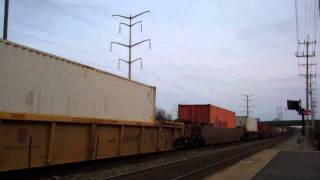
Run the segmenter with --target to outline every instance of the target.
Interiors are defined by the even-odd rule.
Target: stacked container
[[[246,116],[237,116],[236,119],[236,126],[238,127],[242,127],[246,129],[247,131],[252,132],[256,132],[258,131],[257,124],[257,120],[254,118]]]
[[[215,127],[220,127],[235,128],[235,113],[231,111],[215,106],[208,104],[206,105],[179,105],[178,110],[178,115],[179,121],[191,123],[202,124],[210,124],[214,126]]]
[[[156,88],[141,83],[129,80],[125,78],[66,59],[7,41],[0,40],[0,111],[5,112],[11,112],[37,114],[56,115],[91,118],[117,120],[122,120],[138,122],[147,122],[154,123],[155,111]]]

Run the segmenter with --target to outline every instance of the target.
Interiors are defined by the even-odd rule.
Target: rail
[[[103,180],[130,179],[137,179],[141,180],[146,179],[173,179],[177,180],[184,179],[199,179],[221,168],[229,165],[236,162],[257,152],[268,147],[280,142],[289,136],[284,137],[280,137],[269,139],[234,147],[229,148],[192,158],[166,163],[159,165],[127,173],[105,178]]]

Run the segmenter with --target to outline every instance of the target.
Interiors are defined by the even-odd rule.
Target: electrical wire
[[[86,42],[81,40],[77,38],[78,39],[73,38],[69,38],[72,36],[65,36],[59,33],[55,33],[47,30],[45,28],[41,28],[30,24],[19,21],[15,19],[11,18],[10,21],[11,21],[18,24],[23,25],[38,31],[47,33],[56,36],[54,37],[59,37],[63,39],[67,39],[67,40],[79,43],[84,45],[88,47],[93,47],[102,50],[107,50],[106,46],[105,48],[96,45],[92,43],[87,43],[91,41]]]
[[[295,15],[296,19],[295,17],[296,21],[296,30],[297,44],[299,43],[299,30],[298,17],[298,13],[297,0],[295,0]]]
[[[50,8],[55,10],[56,11],[73,18],[86,24],[88,24],[92,26],[90,27],[94,27],[102,32],[109,32],[107,33],[112,34],[116,36],[118,35],[114,33],[99,25],[94,21],[88,19],[82,18],[84,17],[77,16],[73,14],[68,12],[62,8],[52,3],[47,1],[48,0],[35,0],[39,2],[39,3],[46,4],[48,5],[45,7],[50,7]]]
[[[9,29],[9,31],[14,33],[17,34],[27,37],[31,38],[38,41],[45,42],[45,43],[60,47],[61,47],[74,51],[90,56],[96,57],[96,58],[104,61],[106,60],[102,60],[107,58],[105,57],[98,56],[96,55],[91,53],[75,48],[67,46],[63,44],[58,43],[51,41],[46,40],[27,34],[11,29]]]
[[[107,17],[113,19],[112,16],[112,14],[110,14],[94,6],[89,3],[87,2],[89,1],[84,0],[80,0],[84,3],[90,8],[101,13]]]

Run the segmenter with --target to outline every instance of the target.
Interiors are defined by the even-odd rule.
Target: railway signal
[[[287,104],[288,110],[294,110],[299,111],[301,108],[301,99],[300,101],[292,100],[287,100]]]
[[[305,133],[305,115],[309,115],[309,113],[311,114],[309,110],[305,110],[305,109],[301,107],[301,100],[297,101],[298,100],[287,100],[287,104],[288,110],[294,110],[298,112],[302,117],[302,134],[304,137]]]

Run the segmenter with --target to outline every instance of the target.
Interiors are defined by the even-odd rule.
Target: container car
[[[258,120],[254,118],[246,116],[236,116],[236,123],[237,127],[241,127],[245,129],[245,131],[244,138],[242,139],[249,140],[254,140],[259,139],[258,124]]]
[[[38,167],[60,164],[115,157],[157,152],[174,150],[175,139],[180,138],[183,133],[183,123],[163,123],[155,122],[155,99],[156,91],[155,87],[150,86],[123,78],[118,76],[59,57],[8,41],[0,40],[0,125],[0,171],[4,171]]]
[[[32,114],[18,113],[8,113],[0,112],[0,172],[4,171],[24,169],[69,163],[118,157],[166,151],[171,151],[175,149],[175,140],[183,136],[183,124],[179,123],[157,123],[146,123],[127,121],[119,121],[103,119],[94,119],[78,117],[60,116]]]
[[[179,121],[188,123],[205,124],[210,124],[215,127],[235,128],[235,113],[229,110],[208,104],[204,105],[181,105],[181,103],[178,107],[178,117]]]
[[[272,125],[269,125],[263,122],[259,121],[258,124],[258,128],[259,134],[261,138],[268,138],[272,137],[271,126]]]
[[[274,126],[270,126],[271,131],[271,135],[272,137],[276,137],[277,136],[276,127]]]
[[[184,131],[184,135],[181,139],[177,139],[176,146],[179,147],[189,147],[194,148],[206,145],[212,145],[228,143],[232,142],[236,142],[242,140],[245,133],[245,130],[242,128],[234,128],[216,127],[210,124],[202,125],[204,124],[186,123],[185,122]]]

